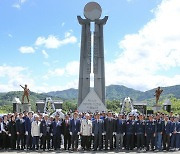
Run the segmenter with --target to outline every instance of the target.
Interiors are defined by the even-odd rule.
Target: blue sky
[[[81,27],[78,23],[77,18],[77,14],[83,17],[83,10],[86,3],[91,2],[87,0],[0,0],[0,88],[0,92],[17,90],[21,90],[19,84],[28,84],[31,91],[40,92],[44,92],[58,90],[62,90],[70,88],[78,88],[79,63]],[[103,12],[101,18],[106,15],[110,16],[104,28],[104,32],[106,73],[106,85],[115,84],[124,85],[128,87],[143,91],[160,86],[168,86],[180,84],[180,20],[180,0],[98,0],[97,2],[101,5]]]

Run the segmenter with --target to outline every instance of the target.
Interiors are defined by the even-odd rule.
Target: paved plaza
[[[41,150],[35,151],[26,151],[18,150],[20,151],[16,150],[12,151],[11,150],[5,151],[0,150],[0,152],[1,154],[6,153],[6,154],[8,153],[15,154],[19,153],[21,154],[28,153],[26,154],[31,153],[31,154],[36,153],[53,153],[51,154],[56,153],[142,153],[140,154],[147,153],[145,154],[151,153],[155,153],[159,154],[168,153],[179,154],[180,152],[180,151],[168,151],[170,152],[164,151],[158,152],[154,151],[150,151],[146,152],[147,151],[140,152],[134,151],[136,150],[130,151],[123,150],[121,151],[114,151],[116,150],[109,151],[111,150],[105,151],[106,150],[98,151],[92,151],[94,150],[88,151],[84,151],[80,150],[76,152],[62,150],[58,151],[45,151]]]

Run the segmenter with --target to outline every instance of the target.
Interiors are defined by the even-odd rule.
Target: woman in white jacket
[[[35,115],[35,121],[32,122],[31,129],[31,133],[33,140],[33,148],[35,151],[35,146],[37,151],[39,148],[39,144],[40,130],[40,125],[41,121],[40,123],[38,115]]]

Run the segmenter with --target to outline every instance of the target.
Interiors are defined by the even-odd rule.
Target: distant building
[[[168,99],[166,99],[163,104],[163,109],[167,111],[167,112],[171,112],[171,108],[172,102]]]
[[[147,106],[147,102],[139,102],[135,101],[134,103],[133,101],[134,108],[138,110],[140,112],[144,114],[146,114]]]

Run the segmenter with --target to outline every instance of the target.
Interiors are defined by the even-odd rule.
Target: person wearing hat
[[[45,151],[46,147],[47,144],[47,149],[50,150],[50,132],[51,134],[50,129],[51,123],[48,118],[48,114],[44,114],[44,118],[41,122],[40,127],[40,136],[42,136],[42,139],[43,151]]]
[[[133,120],[132,114],[130,114],[129,117],[130,118],[126,121],[125,126],[126,141],[126,149],[129,150],[133,150],[134,146],[134,140],[135,128],[135,124]]]
[[[145,135],[145,122],[143,118],[143,116],[141,113],[138,117],[138,119],[135,123],[135,133],[137,141],[137,150],[142,150],[144,147],[144,143],[145,139],[144,141]]]
[[[82,145],[82,149],[85,150],[90,150],[91,144],[92,127],[92,120],[91,122],[89,113],[86,113],[85,118],[84,120],[83,118],[80,129],[80,133],[82,137],[82,142],[81,140],[82,144],[80,145]]]
[[[25,120],[23,118],[23,114],[21,113],[19,113],[19,119],[17,119],[16,124],[17,138],[17,148],[19,151],[20,147],[20,142],[21,144],[21,150],[25,149],[24,148],[24,143],[25,129]]]
[[[154,145],[155,137],[156,133],[155,135],[156,130],[155,121],[153,120],[153,116],[151,115],[149,115],[149,120],[146,121],[145,128],[146,143],[146,151],[149,151],[150,144],[151,146],[151,150],[154,150]]]
[[[40,125],[39,116],[37,115],[35,115],[34,118],[35,119],[32,123],[31,128],[31,134],[33,141],[33,150],[36,150],[34,149],[38,150],[39,149],[39,145],[40,131]]]
[[[78,113],[76,112],[74,112],[73,119],[70,120],[70,131],[71,139],[72,149],[73,151],[77,151],[78,149],[78,141],[80,133],[80,128],[81,124],[79,119],[78,118]]]
[[[103,149],[102,140],[102,135],[104,132],[104,122],[101,118],[100,120],[100,113],[97,113],[95,117],[95,119],[92,123],[92,136],[94,136],[94,140],[93,145],[94,151],[96,151],[98,147],[100,151],[101,150]]]

